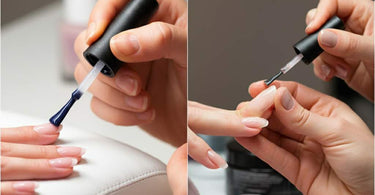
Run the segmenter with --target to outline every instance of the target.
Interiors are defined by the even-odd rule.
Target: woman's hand
[[[34,194],[34,191],[37,186],[37,183],[30,181],[19,181],[21,180],[44,179],[53,179],[66,177],[73,173],[73,166],[76,165],[85,151],[78,147],[72,147],[49,145],[53,143],[57,140],[61,126],[58,128],[48,123],[43,125],[35,126],[28,126],[13,128],[1,128],[1,194],[5,195],[16,194],[25,195]]]
[[[187,39],[187,6],[185,0],[159,0],[159,8],[148,25],[122,32],[112,38],[110,44],[113,54],[122,61],[127,62],[118,72],[114,78],[109,78],[101,74],[89,89],[93,95],[91,106],[94,113],[103,119],[118,125],[138,125],[154,136],[176,146],[186,142],[186,101]],[[91,15],[88,30],[80,34],[75,43],[76,52],[80,60],[75,72],[75,76],[78,82],[82,81],[92,67],[87,62],[82,55],[83,51],[103,33],[109,23],[128,1],[124,0],[99,0]]]
[[[286,177],[290,181],[304,194],[373,194],[374,184],[374,178],[373,174],[374,168],[374,137],[366,125],[348,106],[336,99],[313,90],[295,82],[287,82],[277,81],[273,83],[278,87],[274,101],[274,111],[268,119],[270,123],[259,135],[248,138],[235,138],[239,143],[271,166]],[[243,117],[260,116],[261,114],[250,109],[248,104],[242,104],[238,107]],[[255,96],[267,88],[262,80],[251,85],[249,91],[251,95]]]
[[[249,137],[257,135],[261,130],[268,125],[268,121],[260,116],[265,117],[270,114],[276,89],[275,87],[272,87],[268,90],[266,90],[260,95],[247,104],[252,108],[253,112],[262,113],[266,113],[263,115],[259,114],[259,117],[241,117],[241,113],[236,111],[226,110],[204,105],[196,102],[189,102],[188,105],[188,149],[189,155],[195,160],[208,168],[214,169],[221,168],[225,168],[228,166],[225,160],[221,156],[211,149],[211,148],[203,139],[196,135],[196,133],[211,135],[222,136],[245,137]]]
[[[345,21],[346,27],[345,31],[333,29],[322,30],[318,37],[319,44],[325,51],[322,55],[313,61],[315,74],[324,81],[328,81],[334,76],[341,78],[352,88],[370,100],[374,101],[374,31],[374,2],[370,0],[320,0],[317,8],[309,11],[306,17],[307,28],[306,33],[311,33],[315,31],[327,21],[331,16],[336,15]]]

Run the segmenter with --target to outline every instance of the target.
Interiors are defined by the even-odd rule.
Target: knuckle
[[[297,127],[301,127],[305,125],[308,121],[310,117],[311,113],[303,108],[302,108],[297,112],[297,116],[294,122],[295,123]]]
[[[357,49],[359,46],[359,40],[353,37],[351,37],[348,39],[348,43],[346,48],[345,49],[346,52],[350,52],[357,51]]]
[[[173,32],[172,28],[168,25],[162,22],[155,22],[156,28],[157,30],[158,28],[158,33],[156,33],[156,42],[160,45],[165,45],[167,44],[172,40],[173,36]]]

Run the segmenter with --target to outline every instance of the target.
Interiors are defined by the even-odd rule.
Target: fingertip
[[[251,96],[251,97],[255,97],[261,92],[265,89],[267,88],[267,86],[264,82],[264,80],[260,80],[262,81],[258,81],[253,83],[249,86],[248,91]]]
[[[89,45],[93,44],[104,32],[107,26],[107,22],[102,21],[98,21],[96,22],[91,22],[88,26],[86,33],[86,44]]]

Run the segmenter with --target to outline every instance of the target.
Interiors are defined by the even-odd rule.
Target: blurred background
[[[86,28],[90,12],[97,0],[2,0],[1,11],[1,25],[2,29],[1,36],[2,40],[1,45],[1,110],[23,114],[47,120],[64,105],[77,85],[74,80],[73,73],[78,60],[73,48],[75,37]],[[78,101],[64,121],[65,127],[72,126],[88,131],[96,133],[133,146],[167,163],[175,148],[151,136],[136,126],[129,127],[117,126],[102,120],[92,113],[90,106],[91,94],[87,93]]]
[[[212,106],[228,109],[235,109],[238,103],[251,99],[248,93],[248,87],[252,82],[269,78],[296,55],[292,47],[297,42],[305,36],[305,16],[307,12],[318,4],[319,0],[307,0],[303,1],[297,0],[264,0],[260,1],[238,0],[231,1],[218,0],[214,1],[189,1],[189,81],[189,99]],[[374,127],[374,105],[350,89],[339,79],[334,79],[329,82],[323,82],[314,75],[313,65],[307,66],[300,62],[295,68],[279,79],[295,81],[335,97],[345,102],[364,120],[372,131]],[[225,172],[221,170],[215,171],[205,169],[190,160],[189,165],[189,175],[202,194],[225,194]],[[226,144],[230,138],[207,136],[202,136],[207,142],[224,156],[227,156]]]

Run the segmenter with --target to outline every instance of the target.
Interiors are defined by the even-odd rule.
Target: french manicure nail
[[[264,90],[259,94],[239,111],[240,115],[243,116],[243,117],[248,116],[249,113],[253,113],[254,106],[257,106],[257,112],[262,112],[268,109],[269,108],[273,105],[274,97],[276,93],[276,87],[273,85]],[[262,113],[257,113],[260,114]]]
[[[276,92],[276,87],[273,85],[264,90],[253,99],[257,98],[261,98],[266,96],[270,96]]]
[[[153,109],[145,112],[139,113],[136,114],[136,116],[137,118],[143,121],[152,121],[155,117],[155,110]]]
[[[336,76],[344,80],[346,79],[348,73],[346,69],[340,66],[336,66],[335,68],[336,72]]]
[[[77,156],[81,156],[85,153],[85,149],[78,147],[64,146],[60,146],[56,149],[57,151],[57,153],[61,156],[66,157]]]
[[[228,166],[227,162],[218,154],[212,150],[208,150],[208,152],[207,152],[209,160],[213,163],[219,167],[223,169],[226,169]]]
[[[37,125],[39,126],[34,126],[33,130],[40,134],[42,134],[47,135],[56,134],[61,130],[61,126],[59,127],[57,127],[53,125],[50,123],[45,123],[47,124]]]
[[[55,158],[57,159],[53,159],[49,160],[49,162],[52,167],[59,168],[68,168],[72,167],[78,163],[78,160],[75,158]]]
[[[125,102],[129,107],[139,110],[145,110],[147,106],[147,104],[148,98],[144,96],[138,96],[134,97],[126,97]]]
[[[331,48],[335,47],[337,43],[337,35],[335,33],[328,30],[322,30],[320,33],[320,39],[323,45]]]
[[[324,64],[323,63],[320,67],[321,72],[326,79],[330,74],[331,72],[331,68],[328,66]]]
[[[29,181],[22,181],[18,182],[14,182],[13,185],[13,189],[18,192],[34,192],[37,187],[38,187],[38,183]]]
[[[285,90],[281,98],[281,103],[283,107],[287,110],[290,110],[294,105],[294,101],[289,91],[287,90]]]
[[[87,31],[86,41],[87,41],[95,34],[96,28],[96,24],[97,23],[93,22],[89,24]]]
[[[241,120],[242,124],[249,128],[262,128],[267,127],[269,123],[268,120],[264,119],[265,118],[255,117],[246,117]]]
[[[125,56],[127,56],[131,55],[135,53],[139,50],[140,46],[139,45],[138,39],[135,35],[129,34],[121,34],[111,39],[111,43],[110,44],[115,46],[115,48],[119,50],[118,52]]]
[[[122,75],[120,75],[115,81],[118,87],[125,91],[127,94],[132,96],[136,95],[138,86],[137,80],[134,78],[126,74]]]

